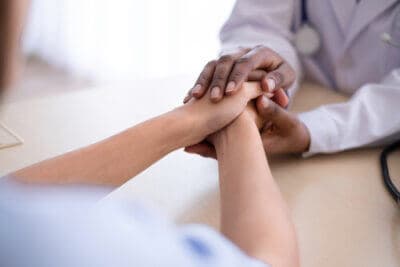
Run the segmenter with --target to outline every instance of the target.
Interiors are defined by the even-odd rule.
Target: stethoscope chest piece
[[[296,47],[299,53],[306,56],[310,56],[316,53],[320,49],[321,43],[321,39],[319,34],[316,29],[309,24],[308,23],[304,23],[300,28],[295,35],[294,44]]]

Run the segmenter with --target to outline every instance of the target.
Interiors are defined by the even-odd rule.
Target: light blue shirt
[[[237,247],[217,232],[205,226],[193,225],[178,227],[150,213],[136,202],[109,201],[99,204],[99,200],[111,192],[110,188],[87,186],[58,186],[28,185],[19,183],[10,178],[1,178],[0,183],[0,266],[15,267],[25,266],[34,267],[64,267],[93,266],[97,267],[108,266],[118,267],[129,266],[170,266],[176,267],[205,266],[209,267],[230,266],[267,266],[263,263],[248,257]]]

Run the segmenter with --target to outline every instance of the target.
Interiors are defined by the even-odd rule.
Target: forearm
[[[396,69],[389,74],[380,84],[366,84],[357,91],[348,102],[326,105],[299,115],[300,120],[306,125],[309,131],[311,139],[310,148],[307,154],[324,153],[331,153],[366,146],[374,146],[388,144],[400,138],[400,118],[399,114],[400,92],[400,69]]]
[[[181,113],[181,109],[177,109],[135,126],[105,140],[86,147],[37,164],[19,171],[13,175],[27,182],[62,183],[78,183],[91,184],[120,185],[136,175],[170,152],[187,144],[186,136],[189,136],[190,126],[186,116]]]
[[[245,251],[252,256],[268,262],[274,266],[297,266],[298,260],[296,238],[293,226],[285,203],[269,169],[258,130],[254,122],[243,120],[232,123],[218,139],[215,145],[219,164],[221,196],[221,231]]]
[[[16,172],[13,176],[22,177],[24,181],[58,183],[82,183],[119,185],[133,177],[170,152],[178,148],[198,143],[210,134],[220,129],[236,118],[245,108],[249,100],[261,95],[261,90],[257,84],[247,84],[238,93],[217,104],[211,103],[209,98],[193,101],[170,112],[140,124],[110,138],[82,149],[43,162]]]

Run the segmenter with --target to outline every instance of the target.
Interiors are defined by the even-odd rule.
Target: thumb
[[[287,107],[289,103],[289,99],[285,91],[281,88],[276,91],[271,99],[280,106],[284,108],[288,108]]]
[[[265,96],[261,96],[257,98],[256,104],[257,110],[260,116],[261,116],[267,121],[271,122],[277,126],[279,128],[283,130],[292,126],[293,122],[293,118],[290,113],[285,110],[277,104],[272,101],[266,97]]]

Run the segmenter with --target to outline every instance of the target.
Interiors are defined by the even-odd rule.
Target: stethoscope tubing
[[[380,158],[381,170],[384,183],[388,191],[394,200],[399,204],[400,204],[400,193],[399,191],[391,179],[389,170],[387,160],[388,155],[394,151],[400,148],[400,140],[399,140],[394,143],[384,148],[382,152],[381,153]]]

